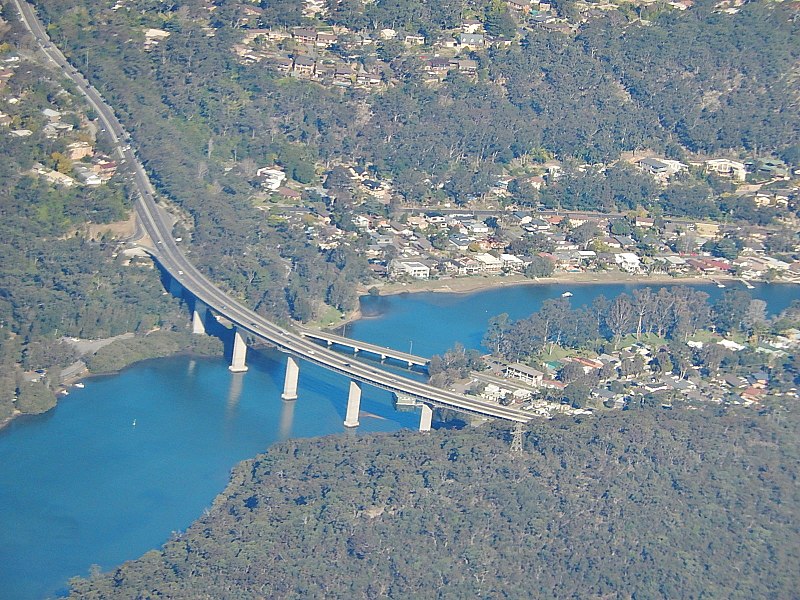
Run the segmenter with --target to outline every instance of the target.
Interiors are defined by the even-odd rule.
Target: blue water
[[[469,348],[480,349],[489,318],[505,312],[513,320],[526,317],[539,308],[544,300],[558,298],[567,290],[573,293],[570,302],[574,308],[591,303],[600,294],[611,300],[622,292],[629,294],[636,287],[650,287],[655,291],[667,285],[581,285],[547,284],[543,285],[521,285],[467,294],[427,293],[404,294],[382,297],[363,297],[361,307],[365,318],[347,326],[346,335],[360,339],[425,356],[444,352],[457,341]],[[766,300],[768,313],[777,314],[800,297],[800,286],[785,284],[761,284],[748,291],[752,297]],[[728,289],[745,289],[740,283],[732,283],[722,290],[715,285],[697,285],[693,287],[709,294],[711,302]]]
[[[342,432],[347,390],[346,379],[304,362],[301,366],[299,399],[293,403],[280,400],[285,362],[279,352],[249,352],[247,374],[230,374],[223,359],[169,358],[141,363],[117,375],[87,380],[85,389],[74,389],[51,413],[15,420],[0,437],[0,599],[31,600],[64,592],[69,577],[88,574],[93,563],[106,570],[164,544],[172,531],[186,529],[225,487],[231,468],[239,461],[254,456],[276,441],[293,437],[310,437]],[[546,299],[558,297],[568,288],[562,285],[520,286],[465,295],[433,293],[362,299],[364,319],[348,326],[346,335],[425,355],[441,353],[457,341],[478,349],[489,317],[506,311],[514,319],[527,316]],[[390,394],[365,386],[361,409],[382,418],[362,417],[359,432],[387,431],[417,427],[417,414],[393,411]],[[769,285],[752,290],[753,296],[768,300],[770,312],[777,312],[799,297],[797,286]],[[573,307],[585,304],[601,293],[610,298],[633,287],[619,285],[571,286]],[[702,286],[713,298],[723,291],[713,286]]]
[[[49,596],[64,590],[69,577],[88,574],[92,563],[106,570],[164,544],[171,531],[187,528],[225,487],[233,465],[264,450],[273,442],[291,437],[310,437],[342,432],[346,399],[346,379],[305,363],[301,366],[299,399],[291,403],[280,400],[284,363],[279,353],[250,353],[248,373],[231,375],[224,360],[179,357],[144,362],[115,376],[87,380],[84,389],[74,389],[53,411],[41,416],[18,419],[0,434],[0,598],[19,600]],[[359,432],[388,431],[417,426],[417,415],[393,411],[389,394],[365,386],[361,410],[386,418],[362,417]]]

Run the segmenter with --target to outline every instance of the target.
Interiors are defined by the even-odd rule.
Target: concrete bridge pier
[[[208,308],[202,301],[195,299],[192,322],[192,334],[201,334],[201,335],[206,333],[205,324],[208,312]]]
[[[344,422],[344,427],[355,427],[359,426],[359,421],[360,403],[362,391],[360,382],[350,380],[349,393],[346,414],[346,418]]]
[[[247,371],[246,360],[247,347],[243,337],[238,327],[234,327],[234,343],[231,364],[229,368],[230,371],[235,373]]]
[[[429,432],[431,429],[432,421],[432,417],[433,411],[431,406],[422,402],[421,406],[421,410],[419,430],[421,432]]]
[[[287,359],[284,386],[284,390],[281,397],[284,400],[296,400],[298,396],[297,394],[299,373],[299,367],[295,358],[290,355],[287,355]]]

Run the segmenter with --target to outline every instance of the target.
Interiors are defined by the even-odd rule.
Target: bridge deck
[[[342,336],[328,332],[314,330],[303,328],[299,328],[298,333],[305,337],[339,345],[374,354],[382,357],[395,359],[410,364],[421,366],[426,366],[431,362],[429,358],[424,357],[366,342]]]

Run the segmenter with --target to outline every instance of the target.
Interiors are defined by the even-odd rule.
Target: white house
[[[409,275],[414,278],[419,279],[428,279],[430,276],[430,267],[423,263],[418,261],[404,260],[396,260],[398,259],[392,261],[391,266],[392,271],[396,273],[400,273]]]
[[[503,261],[499,258],[487,253],[478,254],[473,258],[481,264],[482,272],[491,273],[498,273],[502,271],[503,265]]]
[[[534,386],[538,386],[542,384],[544,373],[532,367],[519,363],[508,364],[505,370],[506,376],[519,379]]]
[[[721,176],[730,177],[738,181],[745,181],[746,177],[746,168],[744,163],[727,159],[712,159],[707,161],[706,162],[706,170],[709,172],[714,172]]]
[[[614,255],[615,261],[621,270],[632,273],[636,273],[642,271],[642,266],[639,257],[633,253],[618,253]]]

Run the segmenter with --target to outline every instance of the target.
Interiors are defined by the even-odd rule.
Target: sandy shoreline
[[[398,283],[390,283],[378,288],[381,296],[387,296],[408,293],[420,293],[427,292],[463,294],[499,288],[526,285],[604,285],[611,284],[664,285],[693,285],[735,282],[741,283],[740,279],[727,276],[717,276],[713,278],[699,276],[685,277],[674,277],[665,274],[647,275],[630,275],[622,273],[563,273],[552,277],[532,279],[519,275],[501,276],[467,277],[447,279],[417,281],[406,284]]]
[[[703,276],[675,277],[666,274],[644,275],[634,275],[616,272],[612,273],[562,273],[548,278],[531,279],[522,275],[472,276],[432,280],[420,280],[407,283],[388,283],[380,285],[361,286],[358,290],[359,296],[369,296],[369,289],[373,288],[379,289],[379,296],[389,296],[416,293],[441,293],[466,294],[506,287],[542,285],[582,285],[631,284],[656,286],[661,285],[696,285],[722,283],[738,283],[743,284],[741,279],[722,275],[712,278]],[[340,322],[322,329],[329,331],[341,330],[345,326],[361,319],[370,318],[363,315],[359,306],[344,317]]]

